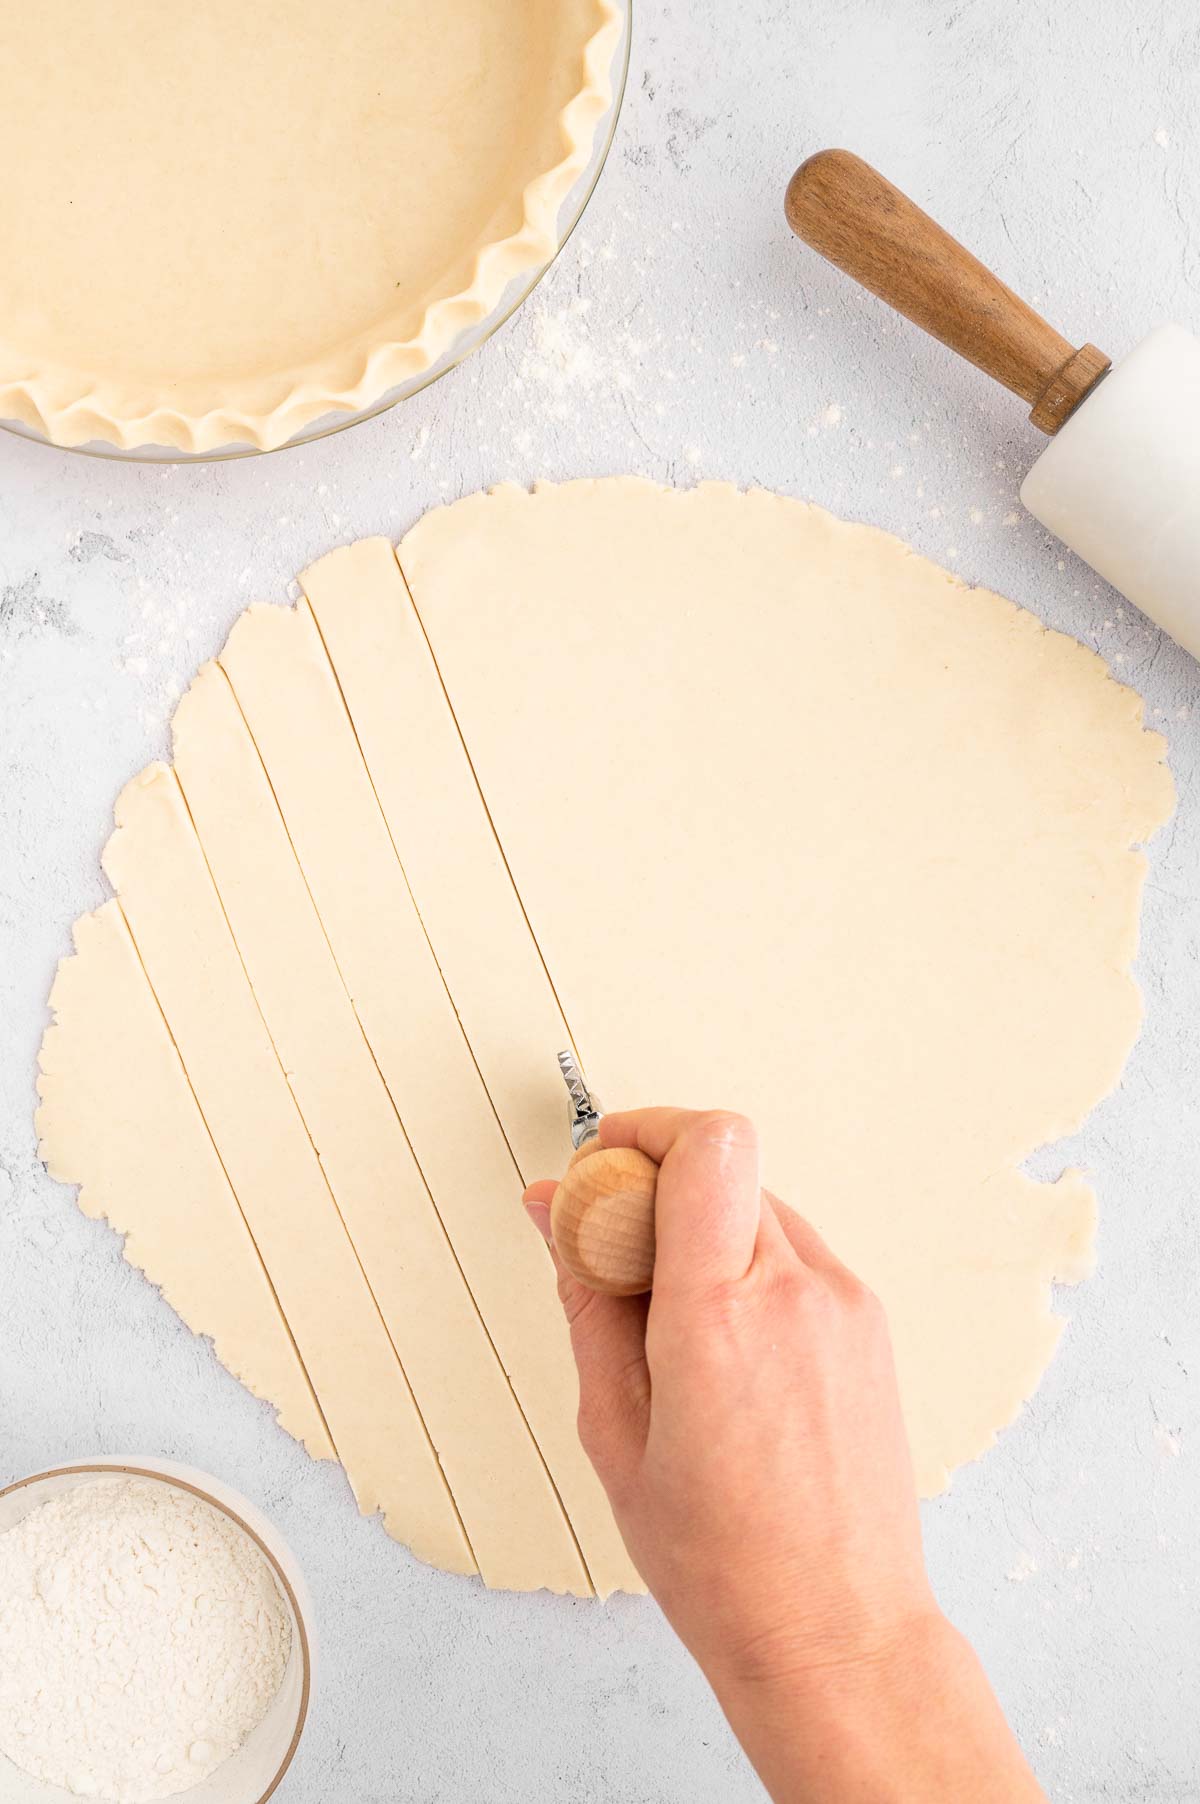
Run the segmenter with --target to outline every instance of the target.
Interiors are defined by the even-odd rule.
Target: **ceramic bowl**
[[[272,1571],[291,1626],[291,1652],[281,1685],[265,1716],[235,1754],[196,1786],[173,1795],[189,1804],[263,1804],[276,1791],[294,1756],[308,1715],[313,1683],[312,1609],[298,1564],[276,1528],[251,1502],[215,1477],[181,1464],[150,1457],[101,1457],[67,1464],[22,1479],[0,1491],[0,1534],[54,1496],[103,1476],[118,1474],[158,1483],[197,1496],[228,1517],[262,1552]],[[13,1804],[77,1804],[76,1794],[23,1773],[0,1753],[0,1801]]]

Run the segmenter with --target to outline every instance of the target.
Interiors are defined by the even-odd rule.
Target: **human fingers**
[[[763,1195],[791,1248],[807,1266],[830,1277],[856,1282],[855,1276],[832,1251],[813,1225],[770,1191],[764,1190]]]
[[[655,1208],[655,1289],[688,1293],[744,1278],[752,1263],[762,1214],[758,1139],[754,1127],[745,1117],[724,1111],[694,1112],[671,1109],[652,1109],[603,1118],[600,1137],[605,1146],[637,1146],[660,1165]]]
[[[651,1107],[643,1109],[615,1112],[602,1116],[599,1128],[601,1146],[638,1148],[661,1166],[667,1154],[684,1129],[699,1119],[700,1111],[671,1107]]]
[[[806,1265],[830,1275],[854,1281],[855,1275],[833,1252],[813,1225],[765,1187],[761,1195],[771,1207],[762,1213],[757,1243],[762,1252],[774,1252],[781,1244],[788,1246]],[[683,1128],[691,1118],[691,1112],[678,1110],[647,1110],[629,1114],[619,1119],[623,1123],[639,1123],[642,1117],[650,1115],[664,1118],[647,1124],[644,1130],[634,1127],[634,1135],[644,1131],[647,1139],[658,1145],[669,1144],[668,1135]],[[551,1202],[557,1186],[551,1181],[533,1185],[525,1194],[525,1202]],[[628,1140],[623,1138],[614,1144],[638,1145],[640,1141],[635,1137]],[[770,1230],[776,1225],[781,1232],[782,1240]]]
[[[553,1182],[534,1185],[526,1195],[526,1211],[547,1242],[556,1272],[559,1296],[567,1322],[580,1385],[579,1429],[585,1448],[606,1483],[644,1446],[650,1394],[650,1384],[645,1352],[647,1299],[643,1297],[614,1297],[597,1293],[578,1281],[564,1266],[553,1245],[548,1201],[532,1193],[553,1193],[557,1186]]]

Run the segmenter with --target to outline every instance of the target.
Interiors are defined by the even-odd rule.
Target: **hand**
[[[756,1765],[777,1798],[946,1800],[1041,1799],[971,1654],[937,1609],[924,1569],[914,1483],[883,1308],[800,1217],[760,1188],[758,1136],[741,1116],[657,1109],[603,1118],[602,1145],[640,1148],[659,1164],[654,1285],[651,1298],[613,1298],[592,1293],[557,1265],[580,1378],[580,1431],[636,1564],[673,1626],[703,1668]],[[532,1186],[525,1200],[548,1238],[552,1183]],[[906,1761],[889,1738],[889,1724],[908,1745]]]
[[[580,1380],[580,1433],[610,1497],[634,1561],[674,1626],[707,1670],[732,1679],[885,1656],[936,1610],[923,1567],[913,1475],[899,1407],[885,1317],[876,1300],[796,1214],[760,1191],[758,1140],[750,1124],[736,1116],[657,1110],[604,1118],[601,1138],[605,1146],[639,1146],[660,1164],[653,1299],[598,1296],[560,1270],[560,1293],[570,1321]]]

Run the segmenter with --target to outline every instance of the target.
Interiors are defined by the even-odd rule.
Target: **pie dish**
[[[46,0],[40,7],[0,9],[0,62],[11,74],[0,122],[0,255],[7,273],[0,305],[0,415],[61,445],[158,446],[193,454],[231,446],[273,449],[332,413],[357,414],[422,376],[496,309],[515,281],[536,275],[558,250],[560,209],[589,162],[598,125],[613,104],[612,68],[623,24],[616,0],[448,0],[436,9],[423,0],[263,0],[249,12],[239,0],[199,0],[186,10],[151,0]]]

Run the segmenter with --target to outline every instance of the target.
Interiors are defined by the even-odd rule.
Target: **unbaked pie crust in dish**
[[[186,7],[155,0],[44,0],[43,5],[0,7],[0,64],[7,76],[0,118],[0,414],[62,445],[160,446],[195,454],[233,445],[274,448],[332,412],[358,413],[436,364],[461,334],[488,318],[517,277],[536,274],[557,252],[560,209],[589,162],[597,126],[612,105],[612,68],[624,17],[616,0],[390,0],[199,0]]]
[[[1078,1172],[1037,1183],[1022,1168],[1031,1151],[1076,1128],[1117,1081],[1142,1015],[1132,964],[1148,839],[1173,806],[1163,743],[1097,656],[997,595],[969,588],[887,535],[773,494],[609,480],[502,489],[429,512],[403,539],[342,546],[301,574],[296,607],[251,606],[177,706],[172,754],[126,786],[103,862],[114,895],[75,924],[75,954],[60,965],[41,1060],[39,1137],[52,1176],[81,1184],[80,1208],[126,1234],[126,1254],[314,1456],[341,1459],[360,1505],[427,1561],[502,1588],[605,1593],[640,1585],[575,1431],[576,1380],[548,1254],[518,1204],[523,1182],[561,1172],[570,1149],[556,1052],[572,1042],[607,1105],[676,1101],[743,1108],[761,1126],[766,1177],[875,1288],[888,1309],[919,1488],[931,1495],[988,1445],[1034,1391],[1063,1330],[1050,1287],[1091,1270],[1096,1200]]]

